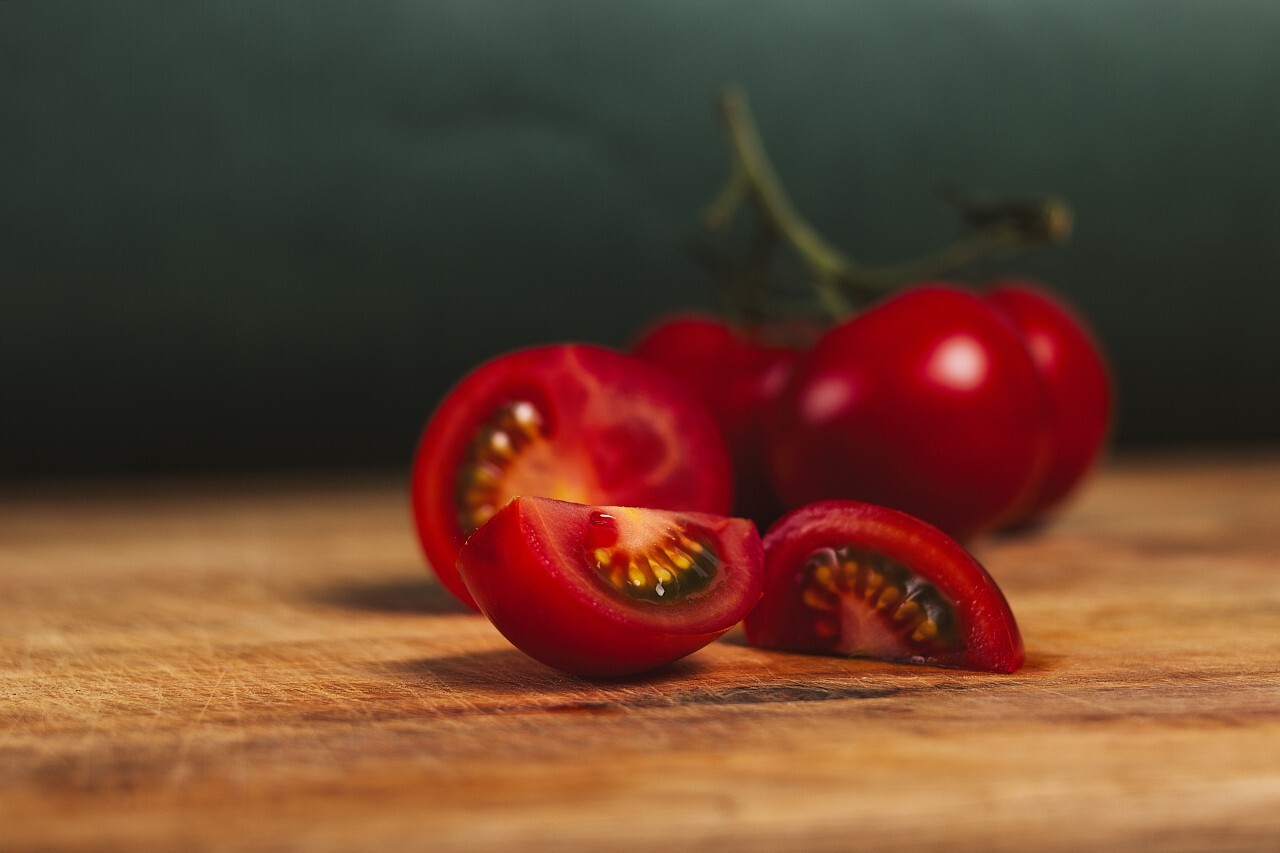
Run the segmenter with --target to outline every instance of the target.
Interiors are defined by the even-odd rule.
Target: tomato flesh
[[[538,497],[517,497],[470,537],[459,553],[458,570],[481,611],[513,645],[543,663],[573,674],[602,677],[635,674],[672,662],[710,643],[743,618],[761,596],[763,554],[759,536],[751,521],[709,514],[609,506],[591,506]]]
[[[432,415],[421,438],[413,467],[410,499],[424,554],[443,585],[468,606],[476,606],[454,567],[463,542],[517,495],[537,495],[584,503],[621,504],[718,513],[728,512],[732,494],[728,456],[716,425],[698,401],[669,377],[625,354],[592,345],[552,345],[512,352],[481,365],[451,390]]]
[[[931,525],[896,510],[854,501],[832,500],[807,505],[785,516],[765,537],[765,585],[761,602],[745,620],[746,638],[752,645],[789,651],[850,656],[996,672],[1013,672],[1023,664],[1025,655],[1021,636],[1006,599],[985,569],[956,542]]]

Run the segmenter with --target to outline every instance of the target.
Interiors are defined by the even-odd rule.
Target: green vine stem
[[[837,318],[885,293],[913,281],[942,276],[986,260],[1011,256],[1066,241],[1072,230],[1071,209],[1060,199],[1045,197],[984,202],[951,189],[939,194],[971,228],[970,232],[926,257],[898,264],[872,266],[861,264],[826,240],[795,209],[770,162],[743,91],[731,86],[718,99],[729,147],[732,173],[724,187],[703,213],[703,227],[715,234],[726,230],[746,203],[754,207],[760,220],[752,250],[757,258],[768,254],[759,244],[762,235],[784,242],[797,254],[812,280],[825,311]],[[758,275],[752,275],[751,289],[759,288]]]

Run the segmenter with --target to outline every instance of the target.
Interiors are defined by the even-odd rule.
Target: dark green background
[[[902,259],[952,236],[954,224],[929,191],[946,179],[983,193],[1058,192],[1076,207],[1079,231],[1069,246],[995,269],[1021,269],[1052,282],[1088,313],[1114,357],[1123,399],[1117,438],[1125,443],[1280,439],[1280,5],[1269,0],[757,2],[678,0],[627,4],[514,0],[367,2],[68,3],[0,0],[0,474],[405,462],[422,421],[451,381],[489,353],[537,341],[581,338],[621,344],[644,317],[673,305],[710,302],[708,285],[676,248],[727,168],[710,98],[728,80],[747,87],[774,158],[801,209],[833,240],[867,261]]]

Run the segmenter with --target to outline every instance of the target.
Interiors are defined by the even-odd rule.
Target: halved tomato
[[[608,506],[592,506],[538,497],[515,498],[471,536],[460,552],[457,568],[480,609],[509,641],[533,658],[566,672],[589,676],[617,676],[637,673],[674,661],[710,643],[742,619],[761,597],[763,554],[759,535],[751,521],[709,514]]]
[[[733,496],[729,460],[717,427],[701,403],[671,378],[632,357],[599,346],[570,344],[535,347],[500,356],[478,367],[450,391],[426,425],[413,465],[410,500],[424,553],[442,584],[469,606],[476,607],[455,569],[458,551],[466,539],[516,495],[537,495],[585,503],[606,503],[726,514]]]
[[[790,651],[842,655],[997,672],[1014,672],[1026,658],[1021,636],[1007,601],[993,579],[967,551],[935,527],[897,510],[860,502],[833,500],[806,505],[784,516],[765,536],[765,587],[761,602],[745,621],[746,638],[752,645]]]

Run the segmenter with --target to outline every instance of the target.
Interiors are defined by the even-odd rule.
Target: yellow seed
[[[884,580],[884,576],[874,570],[870,570],[867,575],[866,583],[867,597],[869,598],[874,591],[880,587]]]
[[[682,571],[689,569],[693,565],[689,557],[677,548],[672,548],[664,547],[663,552],[674,567]]]
[[[921,642],[935,638],[937,636],[938,630],[936,623],[931,620],[924,620],[914,631],[911,636],[912,640],[916,642]]]
[[[608,567],[612,561],[612,554],[605,548],[596,548],[593,554],[598,566],[603,567]]]
[[[812,609],[823,610],[828,611],[835,610],[836,605],[834,600],[830,596],[818,589],[811,587],[807,587],[802,594],[802,600],[804,604]]]
[[[502,457],[507,458],[511,457],[514,453],[514,449],[510,437],[506,432],[499,430],[494,430],[488,438],[488,449],[495,454]]]
[[[660,565],[656,565],[651,562],[651,568],[656,579],[665,586],[674,586],[678,577],[669,569]]]
[[[813,572],[813,578],[816,583],[829,590],[834,592],[836,588],[834,575],[830,566],[826,564],[819,564]]]
[[[632,586],[640,587],[648,585],[648,578],[640,567],[633,563],[628,568],[628,581]]]
[[[893,618],[898,621],[905,621],[919,614],[920,608],[916,601],[909,600],[902,603],[893,614]]]
[[[851,559],[847,559],[841,562],[840,566],[847,582],[852,582],[856,577],[860,567],[856,560]]]
[[[898,601],[902,595],[901,591],[895,586],[889,585],[882,591],[877,607],[880,609],[886,609]]]
[[[695,557],[703,553],[705,549],[701,544],[681,534],[680,537],[680,544],[686,552],[688,552]]]

